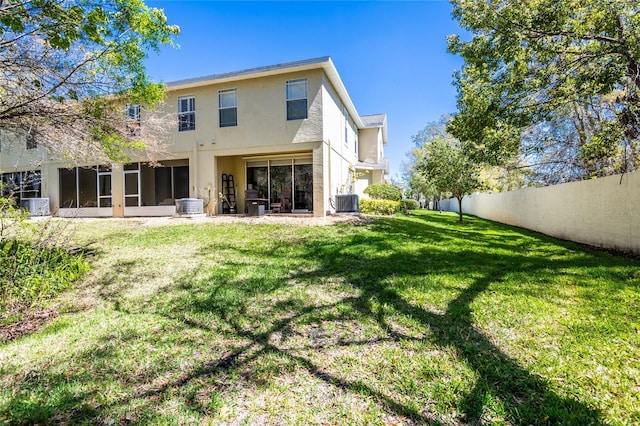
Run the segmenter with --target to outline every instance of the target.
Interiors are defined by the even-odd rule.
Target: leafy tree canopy
[[[31,137],[52,151],[67,157],[93,157],[118,159],[139,135],[124,124],[124,107],[128,104],[142,104],[150,108],[164,99],[164,86],[149,81],[143,63],[149,50],[156,51],[163,45],[171,45],[180,28],[169,24],[162,10],[147,7],[142,0],[118,0],[112,1],[90,0],[69,1],[61,0],[0,0],[0,133]]]
[[[440,194],[449,193],[458,199],[459,205],[460,222],[462,222],[462,200],[465,195],[470,193],[481,186],[478,176],[478,167],[466,154],[458,142],[440,138],[432,140],[425,148],[425,156],[422,162],[416,167],[436,189]]]
[[[368,195],[373,199],[385,200],[398,201],[402,198],[402,194],[400,190],[396,187],[390,184],[386,183],[378,183],[367,186],[363,192]]]
[[[454,76],[458,92],[458,113],[448,126],[449,132],[459,139],[474,158],[492,164],[500,164],[520,153],[522,139],[531,126],[540,125],[565,117],[577,120],[576,131],[580,137],[579,156],[596,167],[598,161],[620,158],[618,168],[622,171],[637,167],[640,129],[640,6],[637,0],[542,0],[518,1],[452,0],[455,17],[465,29],[473,33],[471,40],[463,42],[457,35],[449,38],[449,51],[461,55],[465,62],[463,68]]]
[[[440,120],[430,123],[412,139],[416,148],[411,154],[415,163],[411,167],[412,173],[418,176],[415,180],[435,194],[444,195],[451,195],[458,199],[460,210],[460,221],[462,221],[462,198],[482,186],[479,176],[481,168],[467,153],[459,141],[446,131],[449,116],[443,116]]]

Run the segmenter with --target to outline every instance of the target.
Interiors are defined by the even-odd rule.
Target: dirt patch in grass
[[[16,307],[9,310],[7,314],[0,316],[0,342],[6,342],[15,340],[21,337],[32,333],[38,330],[44,325],[59,315],[58,311],[54,309],[38,309],[34,310],[24,307]]]

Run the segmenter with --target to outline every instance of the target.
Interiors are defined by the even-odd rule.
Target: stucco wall
[[[596,246],[629,252],[640,253],[640,172],[613,176],[541,188],[527,188],[509,192],[492,194],[476,193],[463,199],[463,212],[496,221],[533,230],[556,237]],[[452,199],[442,204],[444,210],[458,211],[457,200]]]
[[[33,170],[41,167],[47,156],[47,152],[43,147],[39,146],[34,149],[27,149],[25,136],[13,134],[5,131],[0,131],[0,172],[5,173],[26,170]]]
[[[360,161],[376,164],[381,160],[381,153],[380,149],[381,143],[381,132],[379,128],[369,128],[359,130],[359,151],[358,156]]]
[[[325,198],[326,211],[329,212],[332,208],[330,201],[334,196],[348,190],[355,182],[351,182],[350,166],[352,168],[357,160],[357,154],[356,150],[358,141],[357,136],[358,132],[354,124],[354,118],[348,112],[339,96],[329,80],[325,77],[323,87],[323,140],[327,147],[329,169],[325,169],[328,176]]]
[[[178,131],[177,119],[169,141],[172,151],[188,150],[194,142],[200,146],[213,146],[217,151],[247,147],[269,151],[271,147],[286,143],[291,144],[322,140],[322,117],[323,113],[322,92],[323,74],[322,70],[310,70],[302,72],[290,73],[273,76],[214,84],[190,89],[170,90],[164,111],[171,114],[177,114],[178,97],[193,96],[195,100],[195,130]],[[299,78],[307,78],[307,96],[308,118],[304,120],[286,120],[285,81]],[[219,127],[218,91],[236,88],[237,104],[237,126]]]
[[[356,147],[357,143],[357,132],[354,123],[354,119],[345,108],[343,100],[338,95],[328,79],[325,76],[323,87],[323,140],[330,141],[333,150],[349,162],[353,164],[357,159]]]

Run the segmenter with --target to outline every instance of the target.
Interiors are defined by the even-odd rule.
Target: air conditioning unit
[[[203,214],[203,200],[195,198],[184,198],[175,200],[176,206],[176,215],[188,215]]]
[[[335,196],[335,203],[336,213],[347,212],[359,212],[359,199],[357,194],[342,194]]]
[[[21,198],[20,203],[21,207],[25,209],[29,212],[31,216],[50,216],[49,198]]]

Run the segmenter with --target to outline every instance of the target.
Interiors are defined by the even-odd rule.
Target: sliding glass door
[[[297,211],[313,211],[313,171],[310,157],[305,159],[279,159],[247,162],[247,189],[257,190],[259,198],[268,199],[270,204],[277,203],[282,204],[285,198],[289,204],[287,207]]]

